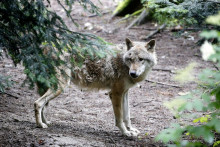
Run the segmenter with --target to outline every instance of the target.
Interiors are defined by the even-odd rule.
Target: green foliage
[[[174,79],[182,83],[189,82],[189,81],[193,81],[194,80],[194,76],[192,75],[193,71],[193,69],[196,65],[196,63],[190,63],[186,68],[181,70],[177,71],[177,74]]]
[[[213,145],[213,147],[218,147],[220,145],[220,141],[216,141]]]
[[[9,77],[1,76],[0,74],[0,92],[4,92],[4,89],[11,86],[12,84],[12,83],[9,79]]]
[[[191,119],[194,125],[180,125],[176,124],[167,129],[163,131],[157,136],[156,140],[162,140],[165,144],[171,143],[176,146],[203,146],[210,145],[217,146],[219,143],[219,141],[214,142],[216,133],[218,137],[220,133],[220,70],[206,69],[198,76],[198,83],[199,87],[191,92],[185,95],[183,95],[175,99],[170,102],[166,102],[165,105],[176,115],[178,119]],[[216,30],[211,31],[205,31],[200,34],[203,37],[207,39],[215,38],[219,41],[217,43],[210,46],[202,47],[203,49],[202,54],[210,52],[211,51],[203,51],[206,50],[215,50],[206,58],[210,61],[214,62],[219,69],[220,65],[220,32]],[[198,142],[191,142],[188,140],[190,136]],[[212,24],[216,24],[218,22],[213,22],[213,16],[212,17]],[[214,17],[220,17],[220,12],[219,14]],[[210,21],[210,18],[206,19]],[[214,19],[217,21],[219,19]],[[199,112],[201,113],[194,113]]]
[[[220,10],[217,15],[212,16],[208,17],[206,21],[207,21],[207,23],[214,25],[220,26]]]
[[[92,58],[97,57],[103,57],[109,51],[104,40],[91,34],[84,34],[77,32],[71,31],[67,26],[62,18],[54,12],[49,10],[46,5],[46,1],[50,7],[50,0],[45,1],[43,0],[0,0],[0,50],[5,50],[6,54],[10,55],[15,64],[22,62],[25,68],[24,72],[27,76],[26,82],[28,82],[32,87],[35,83],[39,83],[47,87],[51,87],[56,88],[58,81],[56,77],[57,71],[61,67],[71,68],[67,64],[70,60],[72,65],[79,66],[88,55]],[[73,24],[78,25],[71,16],[72,6],[76,0],[66,0],[64,1],[56,0],[65,11],[67,16],[72,20]],[[99,13],[98,8],[89,0],[77,0],[84,8],[93,13]],[[72,56],[67,59],[63,57],[68,53]],[[59,71],[65,75],[64,71]],[[46,49],[47,54],[44,53]]]
[[[201,25],[206,17],[210,15],[216,14],[219,11],[220,7],[220,3],[216,1],[209,1],[205,2],[202,0],[142,0],[142,4],[143,2],[147,7],[151,9],[154,18],[160,23],[165,23],[172,26],[173,25],[177,25],[179,24],[184,25],[188,25],[197,24]]]
[[[163,130],[156,138],[157,142],[159,140],[163,140],[164,143],[167,143],[171,140],[175,142],[178,142],[181,136],[184,131],[179,124],[172,124],[170,128]]]
[[[208,121],[211,117],[210,115],[205,115],[207,116],[204,116],[197,118],[193,120],[193,123],[201,122],[202,123],[207,123]]]

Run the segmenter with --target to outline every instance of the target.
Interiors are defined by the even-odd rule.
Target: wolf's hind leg
[[[59,89],[55,92],[49,89],[44,95],[37,100],[36,100],[34,104],[35,110],[35,115],[37,126],[42,128],[46,128],[48,127],[46,123],[44,122],[43,123],[43,117],[45,118],[44,115],[42,116],[43,111],[42,113],[42,111],[45,105],[46,104],[52,99],[58,96],[62,91],[62,89]],[[47,119],[44,119],[45,120]]]
[[[126,127],[129,132],[130,130],[133,136],[136,136],[141,132],[139,131],[135,128],[134,129],[131,125],[130,115],[129,102],[128,95],[128,91],[124,94],[123,99],[123,119]]]
[[[34,104],[35,110],[35,114],[36,122],[37,126],[43,128],[47,128],[50,123],[46,118],[44,114],[45,109],[45,105],[48,105],[48,102],[53,99],[59,95],[60,95],[64,88],[65,89],[70,83],[71,71],[70,69],[66,69],[65,73],[68,75],[64,76],[58,71],[59,75],[58,73],[59,86],[57,90],[55,91],[48,89],[46,93],[41,97],[37,100],[36,100]]]
[[[44,107],[43,107],[41,112],[42,122],[48,125],[52,124],[50,123],[52,122],[48,121],[45,115],[47,108],[49,104],[49,103],[50,102],[46,103]]]

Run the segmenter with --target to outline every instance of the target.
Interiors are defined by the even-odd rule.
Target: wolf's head
[[[154,39],[146,43],[140,42],[132,42],[130,39],[126,38],[127,51],[126,52],[123,57],[124,62],[129,68],[129,75],[133,78],[137,78],[142,75],[146,73],[148,71],[157,63],[157,59],[155,49],[156,44]]]

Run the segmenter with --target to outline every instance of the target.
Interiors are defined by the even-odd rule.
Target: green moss
[[[119,13],[125,9],[129,4],[131,1],[132,0],[125,0],[121,2],[120,2],[116,9],[114,10],[113,14],[115,14]]]

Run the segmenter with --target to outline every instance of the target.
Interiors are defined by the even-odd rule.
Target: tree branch
[[[161,25],[157,30],[156,30],[152,32],[147,36],[140,39],[146,40],[153,36],[154,35],[162,30],[166,27],[166,24]]]
[[[151,83],[154,83],[167,86],[178,88],[181,88],[181,86],[177,85],[169,84],[155,81],[149,80],[144,80]]]
[[[154,100],[149,100],[151,101],[146,101],[138,103],[133,105],[133,107],[135,107],[141,104],[145,103],[149,103],[153,101]]]
[[[14,97],[16,99],[20,98],[18,97],[13,95],[6,92],[1,92],[0,90],[0,94],[5,94],[9,96]]]
[[[154,71],[163,71],[172,73],[174,72],[170,69],[168,69],[156,68],[151,69]]]
[[[139,23],[140,24],[143,20],[144,19],[149,15],[149,11],[146,10],[148,9],[144,9],[140,15],[139,15],[137,19],[133,20],[131,24],[127,27],[125,28],[128,29],[129,29],[137,23]]]

